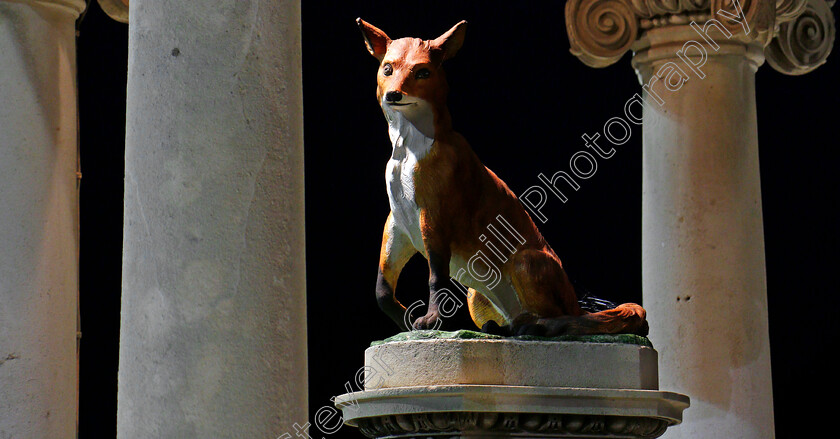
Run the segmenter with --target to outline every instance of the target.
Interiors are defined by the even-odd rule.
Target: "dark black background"
[[[451,90],[449,104],[456,129],[466,136],[482,160],[518,194],[537,182],[537,175],[567,168],[570,155],[584,148],[580,135],[599,131],[606,120],[621,113],[624,102],[640,89],[628,55],[605,70],[588,68],[569,53],[562,2],[471,1],[451,2],[425,0],[421,2],[373,1],[339,2],[303,2],[303,31],[308,312],[310,413],[331,402],[362,364],[364,351],[370,341],[392,335],[397,329],[377,308],[373,292],[382,228],[388,209],[383,176],[390,149],[385,122],[374,98],[376,61],[367,53],[354,21],[359,16],[385,30],[391,37],[412,36],[434,38],[462,19],[470,21],[465,46],[446,66]],[[828,365],[833,348],[837,227],[836,126],[839,67],[836,53],[819,69],[803,77],[784,76],[765,64],[756,75],[756,81],[776,428],[779,438],[795,437],[829,419],[829,408],[818,405],[826,382],[833,381]],[[127,26],[107,19],[94,1],[80,28],[78,55],[83,180],[81,196],[81,292],[82,322],[80,438],[114,437],[115,432],[121,274]],[[564,204],[552,199],[543,211],[550,220],[540,228],[575,279],[598,296],[617,301],[641,301],[641,135],[638,129],[612,159],[599,161],[598,171]],[[405,304],[426,296],[425,260],[414,259],[403,274],[398,293]],[[353,428],[345,427],[331,437],[362,437]],[[449,324],[467,323],[466,310]],[[804,407],[813,423],[800,417]]]

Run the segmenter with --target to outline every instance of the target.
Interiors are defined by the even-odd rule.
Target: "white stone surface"
[[[527,386],[494,386],[468,385],[464,386],[421,386],[383,389],[341,395],[336,398],[336,406],[343,411],[345,421],[354,426],[354,420],[375,416],[424,413],[467,412],[483,413],[488,412],[509,413],[598,415],[661,418],[677,425],[689,403],[688,397],[676,393],[644,390],[567,388]]]
[[[763,59],[762,45],[718,37],[719,52],[707,48],[708,58],[702,70],[707,77],[700,79],[675,55],[685,40],[700,39],[688,26],[651,29],[637,42],[634,63],[644,84],[666,61],[681,65],[690,78],[679,90],[671,92],[656,84],[653,89],[666,102],[660,108],[649,94],[644,114],[643,153],[643,303],[648,313],[651,342],[660,349],[660,384],[663,388],[690,395],[694,403],[680,428],[669,430],[665,438],[723,438],[768,439],[774,436],[764,250],[759,170],[754,77]]]
[[[657,390],[658,386],[657,371],[657,353],[653,348],[631,344],[503,340],[459,340],[438,339],[413,341],[391,342],[371,347],[365,351],[366,376],[365,383],[367,389],[379,389],[412,386],[459,385],[492,385]]]
[[[76,438],[78,369],[77,356],[78,255],[78,229],[76,56],[74,22],[85,6],[84,0],[42,1],[0,1],[0,430],[0,438]]]
[[[119,369],[117,437],[122,438],[276,438],[307,422],[307,387],[300,5],[297,1],[236,0],[193,2],[167,0],[130,2],[127,108],[124,254]]]
[[[501,437],[657,438],[669,427],[680,423],[683,411],[690,405],[688,396],[667,391],[651,390],[657,388],[656,353],[654,349],[634,344],[496,339],[433,338],[403,341],[388,341],[365,350],[364,391],[351,391],[335,398],[335,406],[342,411],[342,420],[370,437],[397,438],[437,436],[456,437]]]

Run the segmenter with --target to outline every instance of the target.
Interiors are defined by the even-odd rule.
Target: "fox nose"
[[[398,91],[390,91],[385,94],[385,97],[386,101],[391,102],[398,102],[402,99],[403,95],[403,93]]]

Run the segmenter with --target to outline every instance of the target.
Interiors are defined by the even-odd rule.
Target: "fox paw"
[[[439,313],[435,311],[436,312],[430,312],[425,315],[416,319],[413,324],[413,328],[417,330],[430,329],[439,329],[441,322],[439,317]]]
[[[493,320],[488,320],[482,327],[480,331],[487,334],[503,336],[507,337],[512,335],[509,325],[501,326]]]

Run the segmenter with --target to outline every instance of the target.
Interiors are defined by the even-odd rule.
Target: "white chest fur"
[[[408,236],[415,248],[427,257],[420,230],[420,210],[416,200],[415,172],[418,162],[429,153],[434,146],[433,114],[426,103],[421,101],[407,110],[398,111],[383,103],[382,107],[389,125],[389,134],[393,147],[392,156],[388,163],[386,173],[386,186],[394,224],[400,230]],[[505,275],[503,279],[492,287],[468,274],[468,259],[454,255],[450,261],[450,274],[457,274],[457,280],[463,284],[482,291],[491,301],[500,313],[509,321],[521,312],[522,308],[509,277]]]
[[[382,107],[389,125],[389,134],[393,148],[392,155],[387,165],[386,172],[386,186],[394,222],[396,226],[409,236],[415,248],[425,255],[420,229],[420,210],[416,201],[415,171],[418,163],[431,149],[434,143],[433,133],[431,137],[420,131],[406,116],[403,112],[393,110],[386,105]]]

